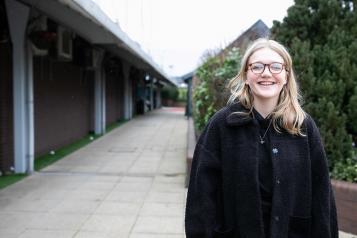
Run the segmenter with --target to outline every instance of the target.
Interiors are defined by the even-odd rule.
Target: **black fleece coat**
[[[187,198],[185,222],[186,238],[214,238],[218,237],[251,238],[261,238],[265,237],[278,238],[338,238],[338,230],[335,203],[328,172],[327,162],[324,150],[317,127],[311,117],[307,116],[303,128],[306,136],[295,136],[283,131],[279,133],[275,131],[270,134],[273,182],[273,191],[271,217],[270,236],[265,236],[263,226],[258,175],[258,160],[257,156],[259,137],[259,129],[258,122],[251,117],[231,113],[246,110],[238,103],[224,108],[213,116],[200,136],[195,149]]]

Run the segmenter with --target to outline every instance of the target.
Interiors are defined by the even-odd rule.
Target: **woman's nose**
[[[269,67],[270,66],[266,65],[261,75],[263,76],[266,75],[270,76],[271,74],[270,69],[269,71]]]

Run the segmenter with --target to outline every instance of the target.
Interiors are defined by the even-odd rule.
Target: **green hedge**
[[[216,111],[225,106],[229,96],[229,92],[226,87],[229,80],[235,76],[239,67],[241,57],[238,49],[236,48],[231,49],[231,50],[224,52],[224,56],[208,56],[204,62],[196,71],[193,94],[193,116],[196,128],[201,131],[208,121],[209,119]]]
[[[163,87],[161,91],[161,95],[162,99],[166,100],[170,100],[177,101],[179,96],[179,92],[177,88],[175,87],[170,86],[166,86],[164,87]]]

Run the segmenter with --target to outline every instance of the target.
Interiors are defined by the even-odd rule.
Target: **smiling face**
[[[254,102],[271,101],[275,102],[275,106],[278,101],[280,93],[283,87],[287,82],[287,73],[284,67],[280,73],[271,73],[268,65],[266,65],[264,70],[261,74],[253,73],[249,66],[246,73],[246,83],[250,88],[254,98]],[[283,58],[276,52],[269,48],[263,48],[256,51],[249,57],[248,64],[249,65],[253,63],[259,63],[266,64],[279,63],[284,64]],[[272,65],[272,72],[274,70]]]

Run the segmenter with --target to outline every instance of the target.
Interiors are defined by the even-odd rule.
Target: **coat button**
[[[277,221],[278,223],[279,219],[279,216],[275,216],[274,218],[276,222]]]
[[[273,148],[272,150],[273,154],[277,154],[278,153],[278,149],[277,148]]]

